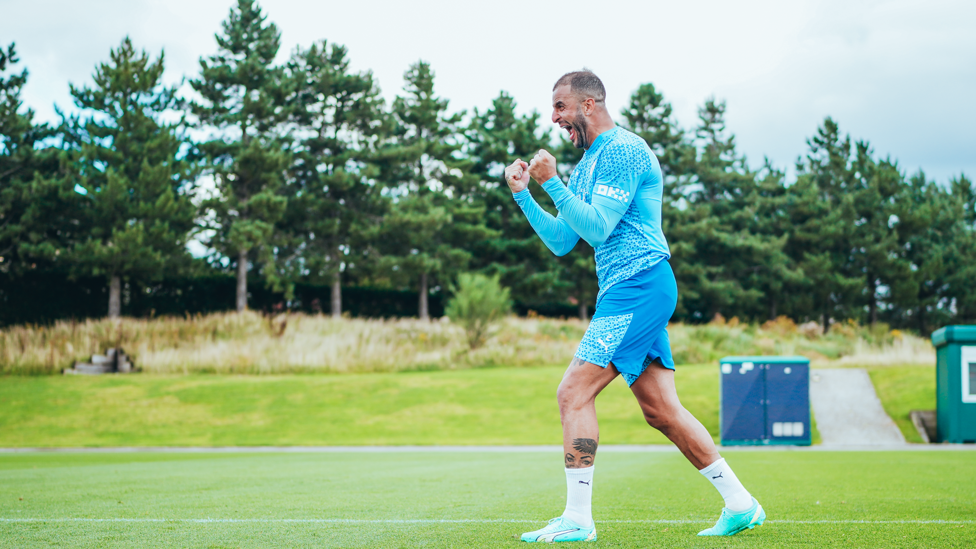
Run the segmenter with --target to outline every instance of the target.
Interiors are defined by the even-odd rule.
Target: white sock
[[[562,516],[568,518],[582,527],[589,528],[593,526],[591,507],[592,486],[594,466],[583,468],[565,468],[567,485],[567,501],[565,510]]]
[[[731,511],[736,513],[748,510],[752,505],[752,496],[743,486],[725,460],[721,458],[699,472],[709,480],[725,500],[725,506]]]

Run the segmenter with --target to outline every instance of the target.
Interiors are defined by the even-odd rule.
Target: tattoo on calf
[[[593,456],[583,454],[577,459],[573,453],[565,453],[565,468],[569,469],[576,468],[583,468],[591,466],[593,463]]]
[[[579,453],[578,455],[571,452],[565,453],[565,464],[566,468],[583,468],[591,466],[593,463],[598,442],[594,439],[578,438],[573,440],[573,447]]]
[[[577,438],[573,440],[573,448],[585,454],[595,455],[598,444],[597,440],[585,438]]]

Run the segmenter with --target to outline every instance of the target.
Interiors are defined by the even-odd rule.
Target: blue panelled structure
[[[722,445],[811,445],[809,386],[809,359],[799,356],[763,356],[739,357],[733,356],[720,359],[720,437]]]

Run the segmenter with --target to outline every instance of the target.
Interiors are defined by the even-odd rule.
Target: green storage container
[[[938,330],[932,334],[932,341],[937,353],[936,389],[937,393],[937,422],[938,438],[940,442],[965,443],[976,443],[976,326],[948,326]]]

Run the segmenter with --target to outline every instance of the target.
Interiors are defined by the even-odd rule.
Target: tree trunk
[[[337,319],[341,317],[342,310],[341,295],[341,280],[340,273],[337,271],[334,276],[331,295],[331,316]]]
[[[584,300],[579,300],[579,316],[581,320],[585,322],[589,319],[588,310],[588,306]]]
[[[121,278],[117,275],[113,275],[110,279],[108,313],[108,317],[111,319],[118,319],[121,315]]]
[[[236,308],[237,312],[244,312],[247,308],[247,285],[248,255],[246,250],[240,250],[239,255],[237,273],[236,302]]]
[[[872,327],[877,323],[877,300],[876,296],[877,292],[877,284],[873,277],[869,276],[869,283],[868,287],[870,292],[869,305],[869,320]]]
[[[777,301],[775,297],[772,297],[770,305],[770,313],[769,320],[775,320],[777,317]]]
[[[422,273],[420,280],[419,303],[418,311],[420,320],[429,321],[428,298],[428,273]]]
[[[825,335],[829,332],[830,319],[829,315],[825,309],[822,314],[823,335]]]

